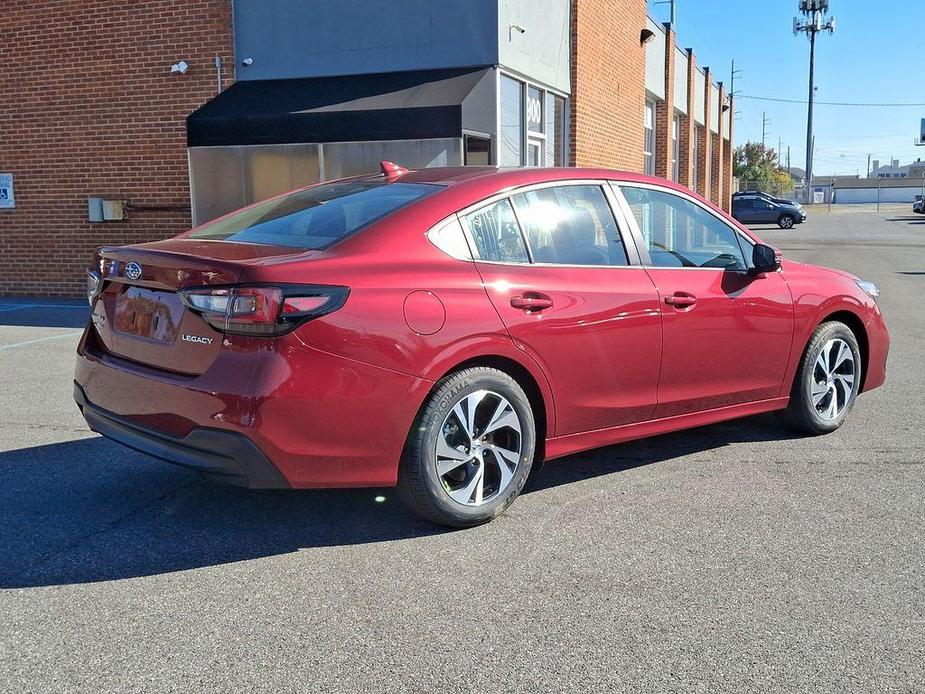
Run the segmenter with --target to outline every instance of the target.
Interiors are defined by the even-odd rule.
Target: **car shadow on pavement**
[[[82,328],[87,325],[89,314],[89,307],[85,301],[57,301],[37,299],[33,300],[0,300],[0,326],[40,327],[59,328]]]
[[[253,491],[210,483],[185,470],[135,453],[99,437],[0,453],[0,589],[77,584],[164,574],[292,553],[308,548],[352,545],[423,537],[453,532],[418,519],[403,508],[393,489]],[[758,417],[605,448],[551,462],[531,476],[524,493],[536,492],[590,477],[610,474],[739,441],[776,440],[788,436],[773,419]]]
[[[524,493],[529,493],[580,480],[621,472],[638,467],[693,454],[710,451],[732,443],[781,441],[793,439],[797,436],[782,426],[773,414],[767,414],[677,432],[588,451],[545,463],[540,471],[532,475],[525,488]]]

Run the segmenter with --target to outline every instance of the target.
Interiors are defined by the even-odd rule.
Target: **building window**
[[[644,148],[644,172],[649,175],[655,175],[655,161],[654,157],[655,145],[655,132],[654,128],[655,122],[655,102],[647,100],[645,106],[645,125]]]
[[[527,108],[527,124],[528,130],[532,133],[543,133],[545,124],[543,115],[544,107],[543,91],[532,85],[528,87]]]
[[[564,145],[565,99],[547,92],[546,97],[546,166],[564,166],[564,157],[563,153]]]
[[[673,121],[673,126],[672,135],[673,139],[672,154],[672,180],[676,182],[679,181],[680,135],[680,116],[675,114]]]
[[[696,192],[698,187],[698,177],[700,158],[699,135],[700,131],[699,127],[695,126],[692,139],[692,175],[690,188]]]
[[[471,166],[486,166],[491,164],[491,143],[489,138],[465,134],[464,137],[464,165]]]
[[[524,105],[523,84],[503,74],[500,85],[500,131],[499,162],[501,166],[519,166],[523,164]]]
[[[561,166],[565,164],[564,150],[565,138],[565,118],[566,100],[536,85],[522,82],[506,75],[501,75],[500,94],[500,129],[498,163],[502,166]]]

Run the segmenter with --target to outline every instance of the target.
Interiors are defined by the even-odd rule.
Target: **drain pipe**
[[[218,91],[220,94],[223,90],[222,71],[222,60],[220,56],[216,55],[214,59],[214,63],[217,75],[217,85]]]

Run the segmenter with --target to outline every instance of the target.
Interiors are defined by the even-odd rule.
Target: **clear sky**
[[[905,164],[925,155],[925,147],[914,146],[925,107],[856,107],[820,105],[820,101],[863,103],[925,103],[925,2],[921,0],[831,0],[829,15],[836,17],[836,32],[817,34],[814,175],[855,174],[866,175],[868,153],[886,165],[892,157]],[[806,105],[747,99],[756,96],[807,101],[809,41],[805,34],[792,35],[792,18],[797,15],[798,0],[677,0],[676,27],[679,47],[693,47],[699,65],[710,67],[716,81],[723,81],[728,91],[732,58],[742,72],[735,80],[735,90],[742,93],[736,102],[735,142],[761,141],[763,111],[768,119],[766,144],[776,150],[781,138],[784,165],[789,144],[792,166],[805,167],[806,127]],[[649,14],[658,21],[668,21],[670,6],[649,1]]]

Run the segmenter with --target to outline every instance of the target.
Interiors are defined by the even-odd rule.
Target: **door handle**
[[[515,296],[510,299],[510,303],[512,307],[530,312],[551,308],[553,304],[552,298],[538,293],[526,293],[522,295]]]
[[[666,304],[673,306],[676,308],[688,308],[692,307],[696,304],[697,300],[694,295],[683,292],[676,292],[670,296],[666,296],[664,300]]]

